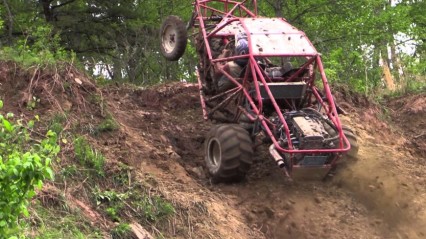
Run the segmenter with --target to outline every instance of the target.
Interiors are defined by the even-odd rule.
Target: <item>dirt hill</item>
[[[205,170],[203,146],[204,136],[213,123],[203,121],[196,85],[177,83],[152,87],[147,89],[130,86],[109,86],[98,88],[85,76],[70,66],[56,73],[41,69],[24,71],[9,63],[3,63],[0,68],[0,96],[5,102],[5,110],[27,118],[39,114],[42,119],[38,131],[43,132],[59,121],[62,147],[61,159],[54,165],[57,176],[55,182],[47,182],[32,206],[37,213],[37,199],[47,210],[57,210],[65,205],[70,209],[60,211],[64,217],[79,211],[84,219],[78,227],[82,231],[85,223],[101,230],[99,234],[104,236],[115,232],[111,229],[123,222],[140,224],[154,236],[168,238],[400,238],[426,238],[426,184],[425,137],[426,94],[407,96],[387,101],[383,106],[379,107],[362,98],[342,92],[336,94],[338,100],[350,114],[341,118],[354,129],[361,146],[357,161],[339,170],[325,181],[309,179],[302,179],[289,182],[270,158],[265,147],[257,147],[254,163],[246,181],[236,184],[212,184]],[[93,147],[93,152],[99,152],[106,157],[101,175],[83,173],[85,164],[78,161],[76,153],[76,134]],[[40,220],[32,215],[33,237],[40,234]],[[122,206],[112,213],[114,203]],[[61,115],[65,115],[64,119],[54,121]]]

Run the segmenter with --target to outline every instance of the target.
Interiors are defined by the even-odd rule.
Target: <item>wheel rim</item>
[[[221,148],[219,143],[216,139],[212,139],[209,143],[208,152],[208,159],[210,162],[213,167],[214,165],[214,168],[219,168],[221,161]]]
[[[169,26],[166,26],[163,32],[162,38],[162,42],[163,48],[165,51],[165,52],[170,53],[175,49],[176,43],[176,37],[177,33],[175,29],[172,25],[167,25]]]

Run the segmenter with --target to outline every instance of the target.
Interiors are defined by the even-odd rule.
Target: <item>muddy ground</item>
[[[350,114],[342,117],[343,122],[353,128],[358,138],[360,149],[357,160],[341,168],[326,180],[302,178],[289,182],[267,153],[266,146],[257,147],[253,166],[246,180],[236,184],[212,184],[206,174],[203,148],[204,136],[213,124],[203,120],[197,89],[194,85],[177,83],[152,87],[148,89],[125,86],[108,86],[98,90],[84,75],[80,75],[75,71],[69,71],[60,83],[60,76],[40,73],[20,73],[15,66],[2,64],[0,68],[0,97],[5,100],[5,110],[29,118],[33,115],[53,115],[57,111],[68,112],[76,119],[63,129],[74,127],[88,132],[105,117],[111,117],[118,124],[118,130],[94,137],[88,136],[89,141],[105,155],[110,165],[122,162],[133,167],[136,180],[155,182],[155,189],[175,206],[177,215],[162,228],[162,235],[168,238],[209,238],[240,239],[277,238],[426,238],[426,135],[426,94],[418,94],[385,101],[380,108],[366,99],[342,92],[336,94],[337,99]],[[35,109],[27,109],[31,99],[40,99]],[[82,199],[76,189],[71,196]],[[159,230],[153,227],[146,229],[154,233]],[[62,155],[66,159],[66,144]]]
[[[343,121],[355,130],[360,146],[359,156],[357,161],[337,171],[335,175],[324,181],[316,179],[302,179],[289,182],[271,160],[265,148],[261,147],[256,150],[255,162],[246,181],[236,184],[211,184],[206,173],[203,156],[203,139],[212,124],[203,120],[196,87],[191,85],[174,84],[145,90],[116,88],[108,88],[103,91],[108,99],[108,105],[114,116],[133,140],[157,149],[149,154],[141,152],[142,159],[133,162],[143,170],[155,168],[155,176],[163,180],[170,199],[190,203],[202,202],[208,214],[194,217],[191,223],[193,234],[183,236],[194,238],[426,238],[426,217],[425,138],[426,101],[424,95],[409,96],[387,102],[384,113],[376,106],[363,99],[346,97],[342,94],[338,94],[339,100],[345,103],[350,114],[343,117]]]

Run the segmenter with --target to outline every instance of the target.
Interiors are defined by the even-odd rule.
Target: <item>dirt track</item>
[[[422,94],[392,100],[386,104],[384,115],[378,108],[362,99],[352,98],[342,94],[335,95],[350,113],[350,117],[343,117],[343,121],[354,129],[361,146],[358,161],[339,171],[326,181],[316,180],[297,180],[289,183],[269,157],[266,148],[257,148],[254,164],[246,181],[236,184],[211,184],[204,168],[203,149],[204,136],[212,125],[202,119],[196,87],[177,83],[148,89],[141,89],[111,86],[102,90],[102,97],[98,97],[99,91],[86,79],[82,92],[79,83],[74,82],[75,75],[67,75],[67,80],[74,92],[65,94],[62,88],[52,93],[52,82],[40,80],[41,86],[32,92],[41,100],[35,111],[23,110],[19,99],[27,99],[28,84],[31,74],[15,77],[14,68],[7,70],[0,68],[1,96],[6,99],[5,110],[20,114],[53,114],[59,107],[74,113],[81,126],[95,125],[108,111],[119,125],[119,130],[90,139],[91,143],[101,150],[110,163],[123,162],[134,167],[138,178],[145,182],[149,181],[161,195],[173,203],[176,213],[174,219],[161,227],[162,233],[167,238],[233,238],[237,239],[254,238],[426,238],[426,163],[425,159],[426,95]],[[89,93],[96,94],[95,103],[91,102]],[[98,102],[97,98],[103,98],[104,102]],[[87,119],[79,116],[90,115]]]
[[[402,134],[411,132],[410,125],[401,128],[396,124],[388,125],[379,120],[378,109],[373,106],[366,106],[361,110],[352,110],[350,117],[343,117],[343,121],[355,129],[361,146],[358,161],[344,169],[340,169],[335,176],[325,181],[315,180],[298,180],[292,183],[287,181],[262,147],[257,150],[255,163],[246,181],[238,184],[224,185],[212,185],[205,173],[203,158],[203,137],[211,125],[203,121],[195,87],[176,84],[148,90],[136,90],[110,89],[105,92],[109,99],[109,106],[115,116],[131,139],[142,147],[152,147],[151,154],[142,153],[142,157],[149,157],[140,166],[143,171],[149,170],[164,183],[164,191],[169,199],[183,205],[194,211],[189,224],[191,234],[174,235],[180,238],[422,238],[426,237],[426,195],[425,164],[421,149],[412,146],[409,139]],[[421,122],[412,122],[411,126],[416,127],[420,124],[424,125],[425,107],[424,101],[418,103],[416,114]],[[390,114],[390,120],[403,121],[406,115]],[[407,100],[406,108],[412,106],[408,103],[424,99],[424,94]]]

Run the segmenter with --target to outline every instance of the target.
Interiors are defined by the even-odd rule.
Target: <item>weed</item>
[[[123,209],[124,205],[124,201],[129,198],[129,197],[128,193],[119,193],[113,190],[109,190],[103,191],[96,187],[94,191],[92,192],[94,196],[96,203],[97,206],[101,206],[106,205],[107,207],[105,210],[106,214],[113,220],[117,222],[121,221],[120,220],[119,213]]]
[[[120,220],[118,213],[118,211],[122,208],[120,207],[115,206],[113,207],[108,207],[105,211],[107,214],[113,221],[117,222],[121,221]]]
[[[37,103],[41,102],[40,101],[40,99],[34,96],[32,98],[27,104],[26,108],[29,110],[34,110],[36,107]]]
[[[112,177],[112,178],[114,185],[119,186],[117,187],[124,186],[129,186],[130,182],[131,175],[130,173],[131,171],[129,166],[120,162],[119,165],[119,172],[115,173]]]
[[[94,131],[94,135],[97,135],[101,133],[114,131],[114,130],[118,129],[118,125],[115,121],[111,116],[109,116],[101,122],[95,129]]]
[[[155,196],[149,197],[148,195],[144,195],[140,201],[136,203],[138,206],[142,211],[143,216],[146,221],[151,222],[157,222],[174,214],[175,210],[172,204],[168,202],[159,196]]]
[[[129,197],[128,194],[124,193],[117,193],[116,191],[112,190],[101,191],[99,188],[95,188],[94,192],[93,193],[95,197],[96,201],[96,205],[100,205],[102,203],[106,203],[104,202],[111,203],[115,203],[126,199]]]
[[[54,132],[59,135],[63,130],[63,124],[66,120],[66,116],[65,114],[61,114],[57,113],[59,114],[55,114],[49,123],[49,129],[53,131]]]
[[[101,95],[95,94],[91,94],[89,97],[89,99],[90,103],[100,105],[100,107],[103,103],[103,99]]]
[[[76,165],[69,165],[65,166],[65,167],[61,169],[60,173],[64,178],[68,177],[72,177],[78,173],[78,169]]]
[[[105,162],[105,159],[103,155],[95,149],[93,149],[83,137],[77,137],[74,141],[74,148],[75,158],[82,164],[89,167],[93,168],[99,176],[103,176],[104,174],[104,170],[103,170]]]
[[[81,215],[77,211],[73,212],[64,212],[62,209],[48,208],[41,206],[40,201],[35,201],[32,210],[36,216],[27,220],[28,229],[25,233],[27,237],[25,238],[41,238],[45,239],[68,238],[84,239],[87,238],[103,238],[101,232],[97,229],[91,227],[89,222]]]
[[[123,223],[121,223],[118,225],[111,231],[111,235],[113,239],[124,239],[131,238],[131,229],[130,225]]]

